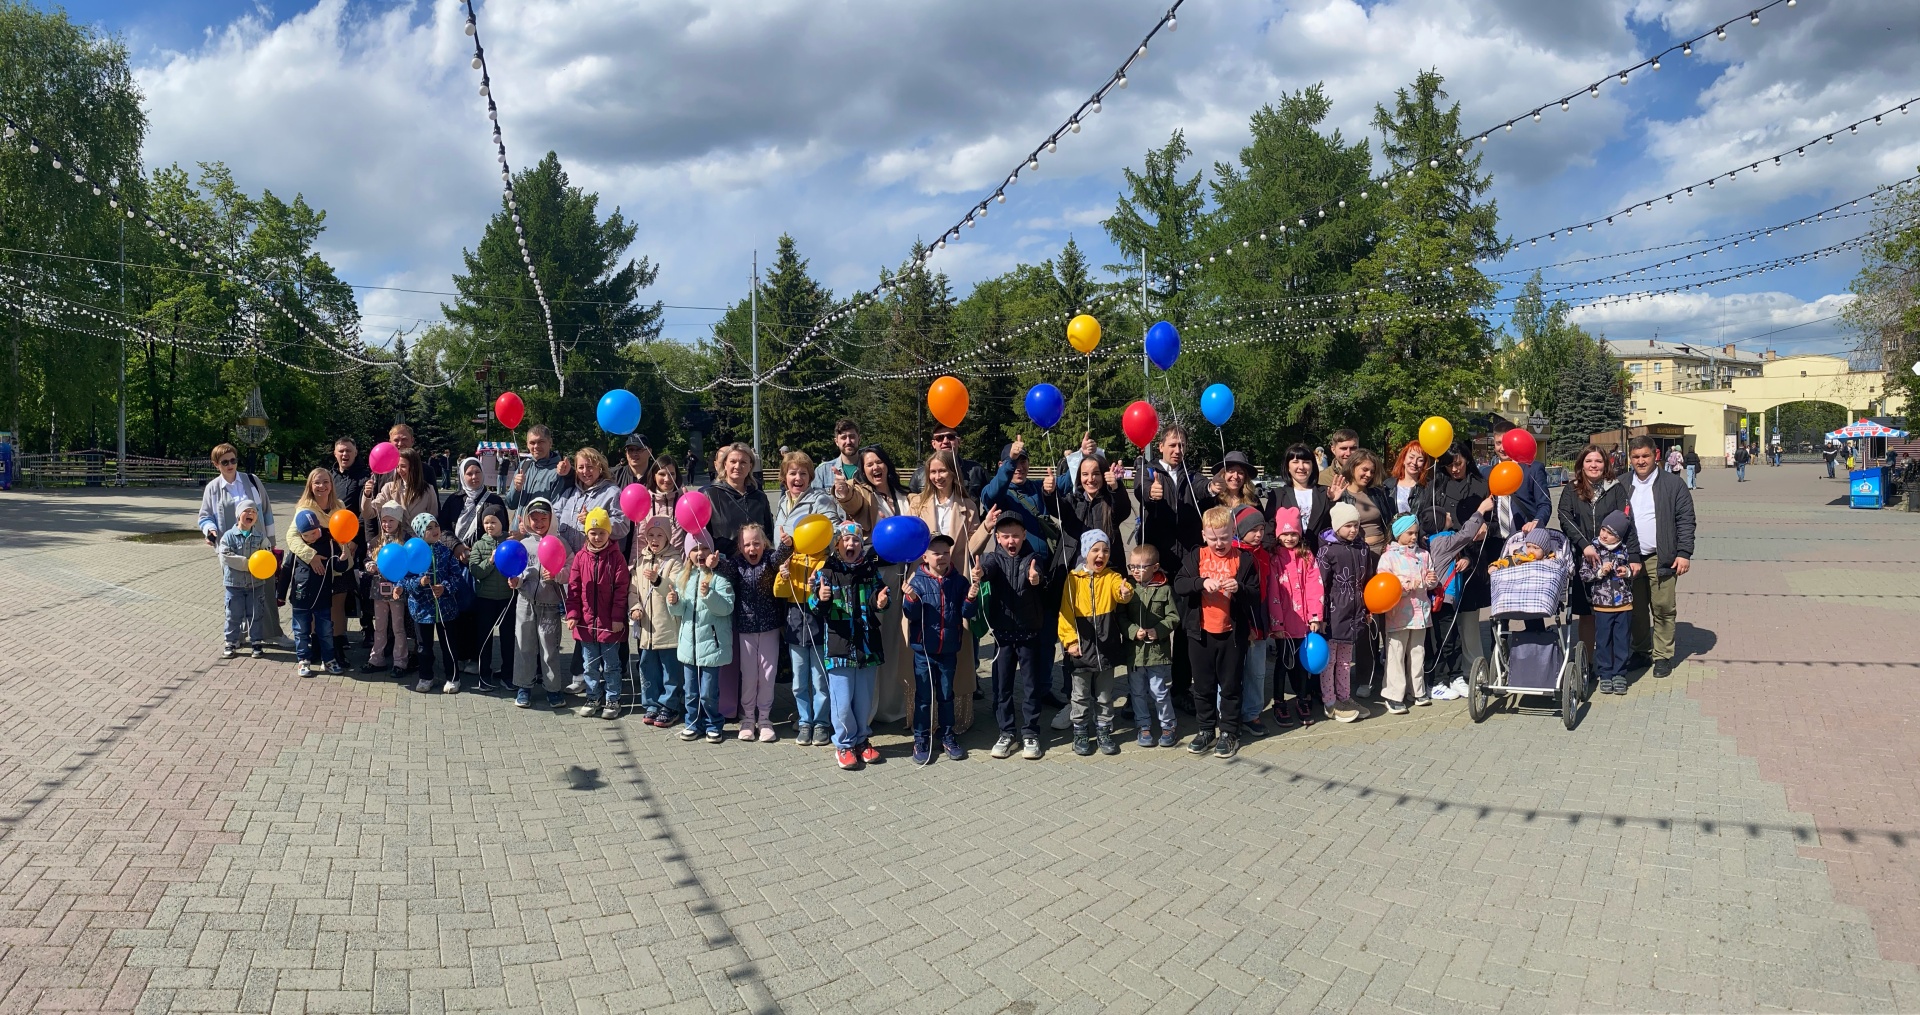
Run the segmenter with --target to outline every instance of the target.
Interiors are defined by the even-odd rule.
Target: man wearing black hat
[[[988,481],[989,475],[981,464],[961,456],[959,435],[956,429],[942,424],[934,430],[931,440],[934,452],[946,451],[954,455],[960,467],[961,479],[969,496],[979,500]],[[917,494],[924,490],[926,469],[924,461],[911,477],[910,492]]]
[[[645,439],[637,431],[627,437],[623,449],[623,461],[615,466],[611,474],[612,481],[617,488],[624,489],[627,485],[638,484],[644,487],[649,486],[649,476],[652,466],[653,455]]]

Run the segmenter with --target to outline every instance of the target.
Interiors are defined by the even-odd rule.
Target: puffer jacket
[[[834,500],[829,487],[815,487],[807,489],[797,500],[783,491],[775,516],[775,527],[771,537],[776,546],[784,539],[790,538],[794,527],[803,519],[813,514],[822,514],[836,526],[846,518],[839,503]]]
[[[626,610],[630,595],[631,577],[626,560],[617,542],[610,541],[600,551],[588,547],[573,557],[566,586],[566,618],[573,622],[574,638],[580,642],[617,643],[625,638]]]
[[[677,648],[679,623],[667,604],[667,591],[683,583],[687,568],[685,558],[670,541],[663,552],[657,555],[642,546],[632,565],[629,589],[629,610],[638,609],[641,616],[630,619],[635,637],[635,647],[642,650],[664,650]],[[655,569],[657,581],[648,581],[647,573],[650,568]]]
[[[1130,655],[1128,663],[1131,668],[1172,664],[1172,636],[1180,622],[1178,608],[1171,585],[1163,570],[1157,570],[1151,579],[1136,586],[1133,599],[1127,606],[1126,638]],[[1143,630],[1153,635],[1149,640],[1139,640]]]
[[[493,554],[501,541],[490,535],[483,534],[471,547],[468,562],[469,573],[474,580],[477,598],[499,601],[512,598],[513,591],[494,563]]]
[[[1108,568],[1094,573],[1080,566],[1069,572],[1061,598],[1058,616],[1058,636],[1063,650],[1078,645],[1081,654],[1067,657],[1070,666],[1091,669],[1107,669],[1126,663],[1128,656],[1124,644],[1126,616],[1122,608],[1133,599],[1133,588],[1121,574]]]
[[[907,579],[907,587],[918,601],[903,596],[902,608],[907,620],[909,644],[931,656],[941,656],[957,653],[967,639],[965,621],[977,615],[978,603],[967,596],[972,585],[968,578],[956,569],[950,569],[945,576],[935,576],[922,564]]]
[[[287,543],[294,556],[291,587],[287,599],[294,610],[330,608],[332,594],[347,590],[349,584],[340,577],[351,570],[351,562],[323,527],[315,543],[309,544],[296,533],[290,534]]]
[[[995,542],[981,556],[978,562],[984,573],[983,583],[988,601],[988,625],[997,641],[1007,644],[1027,644],[1048,640],[1058,602],[1058,594],[1046,561],[1034,554],[1032,542],[1021,543],[1020,553],[1010,555]],[[1037,584],[1028,584],[1029,564],[1037,564],[1042,580]]]
[[[677,639],[677,657],[683,665],[710,668],[725,666],[735,658],[732,616],[735,601],[733,588],[724,574],[688,567],[677,584],[678,602],[668,607],[669,613],[680,621]],[[700,582],[711,573],[711,582],[705,595],[700,594]]]
[[[1350,541],[1336,539],[1321,546],[1317,557],[1324,598],[1323,616],[1327,627],[1326,639],[1334,642],[1355,643],[1367,633],[1367,612],[1363,597],[1363,587],[1375,570],[1377,557],[1361,539]]]
[[[445,624],[455,619],[461,611],[460,592],[456,585],[467,581],[465,566],[456,559],[449,548],[442,544],[430,544],[432,562],[429,572],[422,574],[409,574],[402,583],[410,615],[416,624]],[[446,588],[443,594],[436,598],[429,587],[436,582]]]
[[[619,498],[621,489],[608,479],[603,478],[599,484],[589,490],[576,484],[560,500],[554,503],[553,519],[555,528],[575,533],[584,540],[584,529],[579,516],[596,508],[606,510],[610,519],[613,544],[618,545],[625,542],[631,529],[631,522],[620,507]]]
[[[1278,599],[1277,609],[1270,608],[1269,619],[1274,627],[1273,634],[1296,640],[1304,638],[1310,629],[1309,625],[1323,620],[1325,603],[1317,561],[1311,552],[1302,547],[1299,553],[1282,548],[1276,551]]]
[[[1249,635],[1250,640],[1264,640],[1275,636],[1273,615],[1278,607],[1279,589],[1279,575],[1271,550],[1263,546],[1259,548],[1250,547],[1236,540],[1235,545],[1241,553],[1252,557],[1255,563],[1259,589],[1260,609],[1258,613],[1259,627]]]
[[[1631,559],[1627,548],[1630,544],[1623,541],[1609,549],[1597,542],[1593,544],[1598,560],[1590,561],[1583,556],[1579,564],[1579,578],[1586,583],[1589,600],[1594,609],[1602,611],[1620,611],[1632,608],[1632,580],[1630,572]],[[1612,568],[1605,576],[1600,575],[1601,566],[1611,564]]]
[[[829,558],[822,567],[809,591],[809,610],[824,623],[827,667],[864,668],[879,665],[884,661],[884,633],[883,612],[874,602],[884,587],[879,574],[880,559],[869,548],[858,561],[850,563],[837,554]],[[830,590],[830,597],[822,600],[820,592],[823,587]]]

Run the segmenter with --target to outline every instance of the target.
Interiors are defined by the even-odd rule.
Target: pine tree
[[[1118,198],[1115,213],[1101,223],[1109,238],[1134,263],[1108,266],[1109,271],[1123,275],[1138,268],[1141,251],[1147,256],[1149,300],[1163,317],[1181,325],[1189,299],[1187,278],[1179,269],[1192,260],[1196,238],[1205,225],[1200,173],[1182,181],[1179,177],[1181,163],[1192,155],[1181,130],[1175,130],[1165,146],[1146,154],[1142,171],[1122,169],[1128,192]]]
[[[1561,372],[1550,419],[1551,435],[1548,451],[1550,456],[1559,459],[1571,459],[1596,434],[1619,429],[1624,425],[1624,390],[1615,361],[1582,332],[1586,347],[1578,348]]]

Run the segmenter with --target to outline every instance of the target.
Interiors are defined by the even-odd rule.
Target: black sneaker
[[[1243,729],[1248,736],[1255,737],[1265,737],[1268,731],[1265,725],[1257,719],[1243,723]]]
[[[250,648],[250,658],[255,659],[261,659],[265,657],[264,649],[262,645],[256,644]]]
[[[1099,750],[1102,754],[1112,756],[1120,753],[1120,747],[1113,735],[1111,728],[1106,726],[1098,726],[1096,730],[1096,739]]]
[[[1215,746],[1213,753],[1216,758],[1224,759],[1233,757],[1237,752],[1240,746],[1238,738],[1231,736],[1220,737]]]
[[[1189,753],[1199,755],[1207,753],[1213,746],[1216,740],[1216,731],[1203,729],[1195,734],[1188,744]]]
[[[1073,728],[1073,752],[1078,756],[1089,756],[1094,753],[1094,746],[1085,726],[1078,726]]]
[[[1663,679],[1671,676],[1673,669],[1673,664],[1671,660],[1658,660],[1653,663],[1652,670],[1652,676],[1658,679]]]
[[[1283,702],[1275,702],[1273,708],[1276,729],[1285,730],[1295,729],[1298,725],[1298,717],[1292,707]]]

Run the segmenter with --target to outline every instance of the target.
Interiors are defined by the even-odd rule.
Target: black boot
[[[1088,728],[1084,725],[1078,725],[1073,728],[1073,752],[1079,756],[1089,756],[1094,753],[1093,743],[1089,736]]]
[[[1120,747],[1113,735],[1111,727],[1107,725],[1096,725],[1096,739],[1100,752],[1105,755],[1116,755],[1120,753]]]

